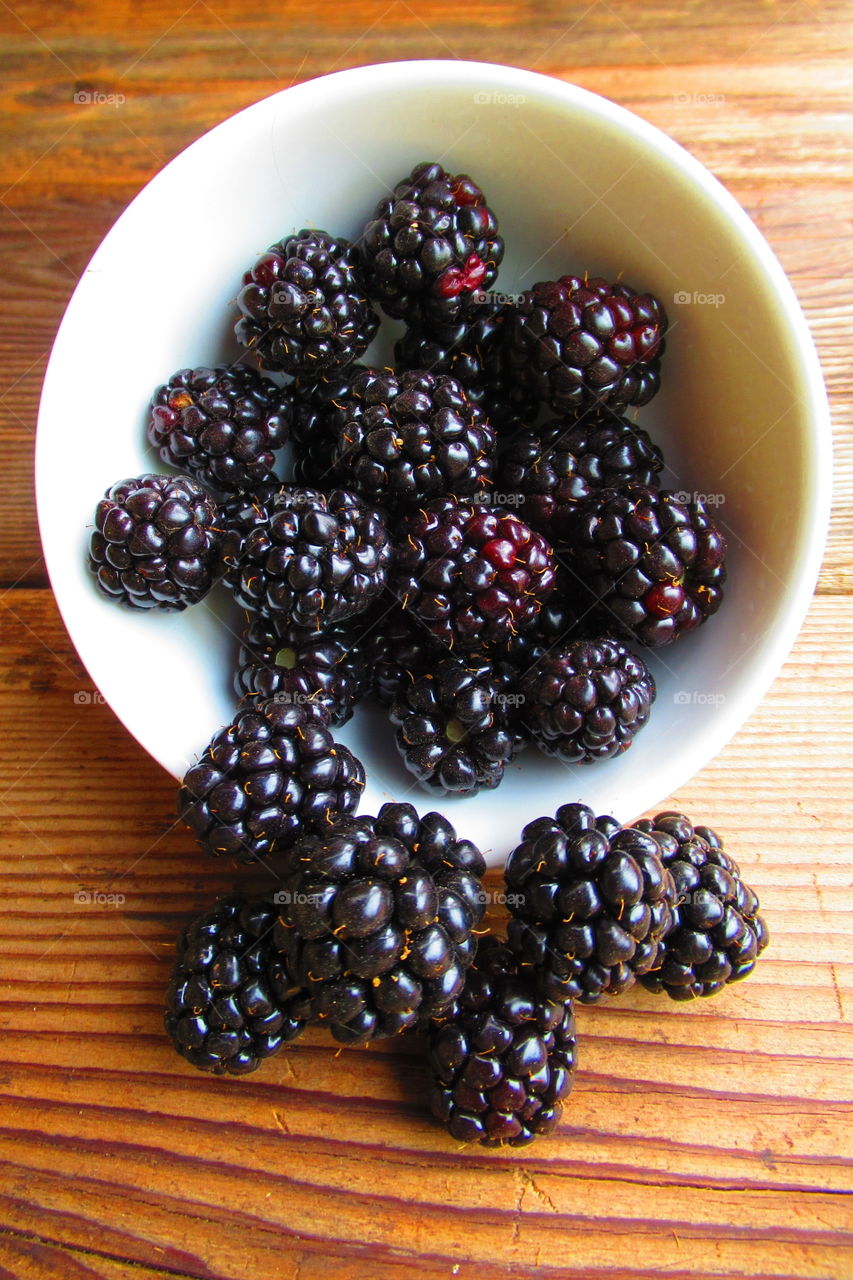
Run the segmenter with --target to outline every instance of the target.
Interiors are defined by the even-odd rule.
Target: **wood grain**
[[[0,1277],[124,1280],[184,1276],[219,1280],[578,1277],[802,1277],[853,1278],[853,1031],[853,885],[850,877],[853,714],[853,462],[849,122],[850,7],[845,3],[780,2],[527,4],[497,0],[472,10],[445,2],[345,3],[322,11],[287,0],[182,4],[83,0],[65,7],[0,1],[0,315],[0,462],[6,490],[0,516],[0,685],[4,712],[0,760]],[[773,933],[770,949],[747,984],[685,1009],[633,991],[608,1008],[580,1009],[581,1069],[558,1134],[521,1151],[490,1152],[451,1143],[429,1116],[421,1041],[341,1051],[314,1031],[247,1080],[220,1082],[198,1075],[176,1058],[161,1030],[162,995],[177,931],[193,914],[236,883],[265,887],[265,874],[206,863],[174,818],[174,783],[143,753],[98,698],[59,621],[37,549],[31,462],[40,383],[55,330],[80,271],[121,209],[166,161],[218,120],[293,81],[361,62],[430,56],[508,61],[561,76],[622,102],[678,139],[718,175],[755,219],[791,277],[819,347],[836,428],[836,506],[818,594],[793,654],[765,702],[726,750],[666,804],[705,817],[722,831],[758,890]],[[74,104],[77,88],[125,95],[111,111]],[[113,906],[74,902],[79,890],[121,897]]]

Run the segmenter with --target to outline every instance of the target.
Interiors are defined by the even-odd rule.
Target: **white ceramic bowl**
[[[324,77],[274,95],[219,125],[171,162],[135,199],[100,245],[67,307],[45,379],[38,426],[37,485],[41,532],[52,585],[71,637],[104,698],[145,749],[177,777],[233,712],[230,676],[240,621],[225,593],[179,615],[145,616],[114,606],[97,592],[84,565],[94,504],[108,485],[125,476],[161,468],[144,441],[144,408],[153,388],[179,367],[228,361],[237,354],[231,331],[241,273],[270,242],[309,224],[354,238],[384,191],[426,158],[476,176],[500,219],[508,250],[496,287],[509,294],[569,271],[589,271],[659,295],[671,315],[662,391],[639,417],[665,449],[673,489],[708,494],[730,540],[730,581],[722,611],[698,632],[651,656],[659,692],[651,721],[625,756],[591,766],[569,768],[528,749],[496,790],[465,799],[437,798],[415,789],[396,755],[383,712],[364,708],[340,733],[365,761],[369,779],[361,810],[371,812],[390,797],[441,809],[497,863],[513,845],[525,821],[578,798],[625,821],[650,808],[711,760],[758,704],[792,646],[813,589],[827,526],[830,465],[828,410],[814,346],[790,285],[765,241],[735,201],[697,161],[655,128],[603,98],[548,77],[502,66],[454,61],[421,61],[364,67]],[[389,325],[373,355],[390,358]]]

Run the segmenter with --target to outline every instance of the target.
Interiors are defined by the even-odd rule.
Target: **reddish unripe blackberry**
[[[496,482],[496,490],[521,494],[523,498],[517,509],[518,515],[555,545],[566,539],[568,519],[579,503],[595,492],[607,488],[621,488],[633,481],[656,489],[663,462],[661,453],[642,429],[619,415],[606,410],[599,410],[576,422],[563,420],[553,421],[540,428],[528,429],[518,433],[502,455]]]
[[[255,355],[262,367],[295,375],[316,376],[321,370],[342,367],[361,356],[377,331],[379,320],[364,292],[358,249],[344,238],[334,238],[324,231],[304,230],[271,246],[244,277],[238,301],[241,317],[234,328],[238,341]]]
[[[477,1141],[486,1146],[519,1146],[553,1130],[561,1118],[563,1101],[571,1091],[576,1063],[576,1039],[572,1001],[554,1001],[538,994],[529,968],[520,966],[510,950],[493,937],[486,937],[481,944],[458,1000],[445,1018],[434,1023],[430,1031],[429,1061],[432,1080],[431,1107],[434,1115],[445,1124],[451,1136],[462,1142]]]
[[[355,812],[365,785],[365,772],[359,760],[330,734],[328,712],[321,704],[280,703],[274,699],[238,710],[232,723],[216,733],[200,758],[185,774],[178,796],[178,814],[195,834],[202,850],[214,856],[228,856],[244,863],[262,859],[287,850],[304,832],[325,831],[338,817]]]
[[[639,294],[623,283],[610,284],[601,278],[581,278],[567,275],[556,281],[538,283],[516,304],[507,334],[507,358],[510,367],[531,393],[557,413],[569,413],[596,405],[643,405],[651,399],[659,387],[659,369],[667,322],[662,304],[650,294]]]
[[[111,599],[134,608],[179,611],[201,600],[213,585],[221,546],[216,506],[207,491],[192,477],[147,474],[123,480],[110,487],[97,505],[89,547],[88,566],[102,592]]]
[[[248,1074],[300,1034],[305,1024],[299,1012],[303,993],[291,984],[273,946],[273,933],[277,910],[270,902],[249,900],[234,896],[223,900],[194,920],[182,933],[177,944],[178,958],[166,993],[165,1029],[178,1053],[197,1068],[217,1074]]]
[[[274,697],[280,702],[298,705],[318,702],[325,706],[333,726],[342,725],[350,719],[355,705],[366,689],[366,674],[362,655],[355,643],[353,625],[350,621],[322,630],[294,626],[279,628],[267,619],[255,617],[250,619],[242,639],[234,681],[235,690],[241,699],[264,701]]]
[[[556,819],[542,817],[524,826],[521,843],[514,849],[506,863],[507,904],[512,915],[507,942],[522,962],[536,967],[541,992],[552,999],[573,998],[594,1004],[606,994],[619,994],[633,985],[637,977],[654,969],[658,961],[660,944],[670,926],[674,887],[653,836],[632,828],[621,829],[612,817],[596,818],[592,810],[580,804],[566,804],[557,811]]]
[[[514,516],[490,506],[449,497],[432,501],[400,521],[395,531],[394,557],[390,585],[405,609],[410,610],[442,644],[466,653],[484,646],[506,648],[512,636],[532,627],[541,608],[553,590],[556,581],[555,560],[550,544]]]
[[[332,454],[332,475],[369,501],[394,510],[412,509],[432,498],[451,493],[468,495],[487,490],[492,482],[496,446],[494,432],[458,382],[449,377],[415,370],[396,374],[391,370],[366,369],[356,372],[348,392],[337,404],[341,420]]]
[[[465,971],[477,951],[473,930],[484,912],[479,880],[486,866],[476,846],[458,839],[452,825],[435,813],[420,820],[411,805],[384,805],[376,817],[343,818],[323,836],[306,837],[296,845],[289,859],[290,870],[277,897],[282,909],[275,936],[287,972],[305,988],[311,1017],[329,1026],[335,1038],[346,1043],[364,1043],[374,1038],[398,1034],[447,1009],[462,989]]]
[[[635,828],[652,836],[659,846],[661,857],[674,881],[675,895],[671,925],[663,940],[658,964],[640,979],[648,991],[664,992],[677,1001],[715,994],[751,973],[769,938],[756,893],[742,880],[738,864],[727,854],[717,833],[702,825],[695,826],[683,814],[668,812],[634,823]]]
[[[396,742],[408,770],[427,788],[453,794],[470,794],[499,786],[506,767],[517,753],[522,742],[514,729],[514,696],[509,693],[507,676],[496,664],[470,656],[464,660],[448,655],[417,675],[409,676],[403,683],[390,709],[391,720],[397,727]]]
[[[366,290],[388,315],[414,325],[443,325],[461,323],[472,311],[474,298],[494,282],[504,251],[495,216],[487,206],[485,196],[467,175],[450,175],[437,163],[422,163],[379,202],[361,240]]]
[[[268,496],[260,513],[251,507],[243,524],[233,522],[222,539],[221,558],[225,568],[225,579],[240,604],[249,611],[288,624],[321,629],[361,612],[378,596],[385,584],[391,549],[383,517],[354,494],[338,489],[324,495],[316,490],[284,486]]]
[[[671,491],[655,492],[644,486],[628,485],[622,491],[604,490],[590,497],[570,515],[567,527],[568,564],[590,599],[594,616],[608,632],[618,627],[619,633],[650,646],[665,645],[702,624],[721,606],[725,576],[726,539],[701,502],[682,503]]]
[[[293,412],[291,394],[250,368],[237,366],[180,370],[155,392],[149,409],[147,437],[164,462],[196,476],[202,483],[223,494],[244,491],[274,479],[274,452],[287,442]]]
[[[520,697],[519,718],[528,736],[543,752],[571,763],[585,763],[616,756],[628,749],[638,731],[647,723],[656,692],[655,681],[642,659],[615,639],[602,638],[595,640],[579,640],[546,652],[520,679],[518,688]]]

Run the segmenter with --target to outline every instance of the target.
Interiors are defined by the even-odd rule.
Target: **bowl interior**
[[[179,367],[227,361],[239,355],[230,333],[241,273],[271,241],[309,224],[355,238],[381,195],[421,160],[438,159],[451,171],[468,171],[484,186],[509,246],[496,288],[510,294],[568,271],[603,275],[658,294],[671,316],[661,393],[638,417],[666,451],[670,488],[707,495],[730,540],[730,583],[721,613],[697,633],[651,657],[659,692],[651,722],[624,757],[586,767],[568,767],[526,750],[496,792],[454,800],[419,792],[398,760],[383,711],[363,708],[339,734],[363,758],[369,776],[362,811],[373,812],[385,799],[410,799],[422,810],[438,806],[498,862],[513,845],[524,821],[578,798],[625,821],[653,805],[714,755],[759,701],[793,641],[811,591],[825,528],[826,418],[819,373],[804,323],[782,272],[747,217],[699,165],[654,129],[600,98],[544,77],[483,64],[421,63],[364,68],[315,81],[269,98],[219,126],[172,162],[135,200],[97,250],[67,310],[46,377],[38,433],[38,500],[43,542],[53,585],[72,638],[104,697],[144,747],[178,777],[232,712],[231,672],[242,620],[223,591],[181,615],[139,616],[113,606],[96,592],[83,563],[94,505],[106,486],[125,476],[162,468],[144,440],[144,411],[152,389]],[[386,322],[371,355],[387,362],[395,328]]]

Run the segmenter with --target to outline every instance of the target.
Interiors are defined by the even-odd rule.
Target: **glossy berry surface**
[[[485,195],[467,175],[450,175],[437,163],[421,163],[378,204],[370,221],[366,225],[361,242],[367,291],[389,316],[420,326],[456,324],[467,319],[476,303],[477,296],[492,285],[505,250],[495,216],[487,205]]]
[[[532,627],[540,610],[554,588],[557,573],[551,545],[514,516],[491,506],[448,498],[430,502],[397,523],[395,534],[394,557],[390,586],[405,610],[410,610],[442,645],[464,652],[491,645],[505,649],[513,636]]]
[[[526,1144],[539,1135],[553,1131],[560,1119],[564,1101],[572,1087],[576,1062],[576,1039],[572,1003],[543,998],[537,991],[529,970],[519,964],[509,949],[490,936],[483,941],[458,1000],[446,1018],[433,1024],[430,1034],[429,1062],[432,1081],[431,1106],[434,1115],[445,1124],[451,1136],[461,1142],[478,1142],[486,1146]]]
[[[366,676],[362,656],[354,641],[354,628],[351,622],[339,623],[323,630],[291,626],[278,627],[266,619],[255,617],[248,623],[240,647],[234,685],[239,698],[251,701],[274,698],[283,704],[301,705],[319,703],[326,707],[331,725],[338,726],[350,720],[356,704],[366,689]]]
[[[109,488],[97,506],[89,546],[88,566],[103,594],[133,608],[178,611],[202,600],[213,584],[221,548],[216,506],[207,491],[193,478],[148,474],[120,481]]]
[[[627,990],[638,977],[656,967],[661,941],[670,927],[674,890],[672,878],[661,860],[659,848],[653,836],[632,828],[622,828],[610,817],[599,817],[583,804],[565,804],[558,811],[555,819],[543,817],[525,825],[521,842],[506,860],[505,875],[511,919],[507,942],[520,960],[535,967],[541,991],[553,999],[573,997],[589,1004]]]
[[[165,1029],[178,1053],[197,1068],[216,1074],[246,1075],[300,1034],[305,1024],[298,1011],[302,993],[290,983],[273,947],[273,928],[277,909],[267,901],[249,900],[234,896],[223,900],[194,920],[182,933],[177,944],[177,959],[166,994]]]
[[[547,651],[522,677],[518,686],[520,698],[519,717],[526,732],[542,751],[571,763],[586,763],[616,756],[628,749],[639,730],[647,723],[656,692],[655,681],[642,659],[616,640],[603,638],[596,640],[580,640]]]
[[[623,283],[611,284],[602,279],[565,276],[556,281],[538,283],[524,295],[514,309],[512,323],[507,334],[508,363],[527,389],[556,413],[568,413],[600,405],[619,406],[646,404],[659,388],[659,368],[667,322],[662,304],[650,294],[639,294]]]
[[[664,939],[658,964],[640,980],[649,991],[665,993],[675,1000],[687,1000],[716,993],[749,975],[769,939],[756,893],[742,880],[738,864],[727,854],[716,831],[701,825],[694,826],[684,814],[668,812],[636,822],[634,826],[657,841],[661,856],[674,882],[675,894],[671,926]]]
[[[196,476],[203,484],[220,493],[227,494],[251,489],[274,478],[274,452],[287,443],[293,410],[291,394],[250,368],[237,365],[227,367],[184,369],[177,372],[153,394],[148,417],[147,437],[164,462]]]
[[[474,930],[484,912],[479,880],[485,868],[481,853],[470,842],[458,839],[452,826],[438,814],[427,814],[422,821],[410,804],[385,804],[376,817],[341,818],[324,836],[306,837],[295,846],[289,860],[290,870],[277,897],[281,905],[275,939],[287,970],[305,989],[312,1017],[329,1027],[334,1037],[345,1043],[364,1043],[375,1038],[398,1034],[447,1009],[462,989],[465,971],[477,951]]]
[[[358,249],[344,238],[336,239],[324,231],[304,230],[271,246],[245,275],[237,301],[241,314],[235,328],[238,341],[251,352],[265,369],[313,377],[322,370],[341,367],[360,357],[378,329],[378,317],[364,293]]]
[[[238,711],[232,723],[216,733],[197,763],[186,772],[178,796],[178,814],[195,834],[202,849],[215,857],[231,857],[241,862],[262,860],[287,850],[304,832],[324,831],[340,816],[355,812],[365,785],[364,769],[356,757],[330,734],[328,714],[321,705],[278,702],[274,699]]]

